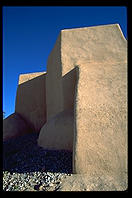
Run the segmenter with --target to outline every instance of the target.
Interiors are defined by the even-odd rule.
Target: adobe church
[[[116,175],[120,180],[127,180],[127,136],[127,42],[118,23],[111,25],[107,25],[70,29],[65,29],[61,31],[49,56],[47,62],[47,71],[19,75],[19,82],[16,97],[15,112],[3,121],[3,140],[33,132],[39,133],[38,145],[45,149],[56,150],[69,150],[73,152],[73,173],[77,174],[90,173],[98,171],[103,174],[107,173],[114,176]]]

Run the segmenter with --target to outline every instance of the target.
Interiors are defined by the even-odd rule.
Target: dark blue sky
[[[18,81],[19,75],[23,73],[46,71],[46,64],[48,56],[54,45],[60,30],[67,28],[73,28],[91,26],[109,24],[113,24],[118,23],[122,30],[125,37],[127,38],[127,8],[125,7],[117,6],[113,7],[109,6],[103,7],[99,6],[95,7],[85,6],[72,7],[68,6],[60,7],[53,6],[45,7],[47,6],[36,7],[3,7],[3,111],[5,111],[7,117],[15,111],[15,100]]]

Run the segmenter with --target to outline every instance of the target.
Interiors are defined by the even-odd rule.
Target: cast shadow
[[[79,76],[79,68],[77,65],[75,68],[62,77],[63,81],[64,100],[65,108],[72,108],[74,112],[74,121],[73,126],[74,124],[73,137],[73,151],[59,150],[46,150],[42,148],[37,145],[37,141],[39,134],[40,133],[32,133],[28,134],[8,140],[8,141],[3,142],[3,171],[8,171],[12,173],[14,172],[21,173],[33,172],[37,171],[44,172],[52,172],[69,173],[73,173],[74,165],[74,155],[76,136],[76,108],[77,88]],[[68,96],[67,92],[69,89],[72,90],[70,94]],[[31,82],[26,83],[27,84]]]
[[[22,118],[24,120],[28,123],[32,130],[39,132],[40,128],[46,123],[46,75],[45,73],[38,76],[24,82],[18,85],[17,89],[15,105],[15,113],[18,113]],[[35,120],[38,115],[39,119]],[[40,106],[42,108],[37,108]],[[32,123],[34,120],[34,125]],[[41,112],[42,110],[43,108],[43,112]],[[35,125],[35,127],[33,126]]]
[[[59,151],[55,150],[46,150],[42,148],[37,145],[38,134],[37,133],[34,133],[30,134],[15,138],[9,140],[3,143],[3,171],[8,171],[12,173],[14,172],[21,173],[33,172],[37,171],[44,172],[52,172],[71,173],[72,171],[72,152],[67,151],[63,150]]]

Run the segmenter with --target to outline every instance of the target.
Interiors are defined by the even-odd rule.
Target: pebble
[[[10,140],[3,143],[3,191],[59,191],[60,186],[62,181],[68,176],[72,175],[72,153],[67,151],[53,151],[45,150],[38,146],[37,143],[38,134],[34,133],[27,135]]]
[[[58,173],[50,173],[52,180],[51,178],[50,182],[46,182],[44,178],[46,176],[48,176],[49,175],[45,172],[29,173],[28,174],[28,179],[25,179],[24,174],[20,173],[16,173],[12,174],[9,172],[8,171],[8,175],[6,171],[4,171],[3,174],[3,190],[6,191],[24,191],[28,189],[29,189],[30,192],[31,188],[34,192],[34,190],[39,191],[53,191],[55,190],[60,186],[61,182],[62,181],[58,180]],[[62,180],[65,178],[62,176],[67,176],[67,174],[65,173],[59,173],[60,175],[60,179]],[[53,181],[57,180],[56,181],[56,182]],[[11,177],[8,177],[9,176]]]

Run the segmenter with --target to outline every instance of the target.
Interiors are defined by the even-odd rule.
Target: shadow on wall
[[[62,88],[63,92],[62,96],[63,96],[62,100],[63,106],[63,111],[59,111],[58,109],[58,113],[54,116],[52,116],[42,128],[40,131],[39,137],[38,140],[38,145],[44,148],[45,149],[64,150],[68,150],[72,152],[73,151],[74,127],[74,119],[76,119],[76,117],[74,117],[74,101],[76,97],[75,93],[75,89],[77,80],[77,76],[76,74],[78,69],[76,66],[75,68],[62,77],[62,83],[63,87]]]
[[[75,158],[76,148],[76,144],[77,130],[77,125],[76,121],[77,111],[76,113],[77,107],[77,92],[78,88],[79,76],[79,66],[77,66],[75,67],[76,71],[76,82],[75,89],[74,104],[74,125],[73,129],[74,127],[73,136],[73,148],[72,163],[72,173],[76,173],[75,166],[74,168],[75,162]]]
[[[74,108],[75,93],[76,85],[78,76],[77,72],[78,74],[78,68],[76,65],[76,67],[62,77],[63,87],[63,105],[64,110],[70,109],[70,110]]]
[[[46,89],[45,84],[46,78],[46,74],[43,74],[39,76],[27,81],[22,83],[18,85],[16,98],[15,111],[16,113],[20,114],[23,119],[25,119],[30,126],[35,132],[39,132],[39,131],[46,121],[46,96],[45,91]],[[29,77],[33,75],[31,74],[33,73],[29,74]]]
[[[76,102],[77,86],[79,75],[79,68],[77,65],[75,68],[62,77],[63,81],[64,106],[64,109],[69,109],[74,111],[73,131],[71,131],[71,135],[73,147],[73,151],[69,151],[64,149],[56,150],[57,149],[52,150],[48,148],[44,149],[37,144],[37,140],[39,136],[39,133],[35,133],[35,132],[11,139],[3,143],[3,171],[6,171],[22,173],[38,171],[42,171],[47,172],[45,171],[56,172],[71,173],[73,172],[72,163],[74,155],[73,155],[76,130]],[[24,100],[26,103],[26,99],[30,94],[29,89],[33,90],[33,83],[35,83],[36,87],[40,84],[39,80],[42,78],[38,77],[37,76],[37,80],[35,77],[35,80],[31,80],[20,85],[18,92],[17,99],[22,97],[22,92],[23,88],[26,92],[26,95]],[[35,103],[35,99],[33,99],[33,103]],[[31,92],[31,94],[35,94],[32,91]],[[32,108],[32,105],[29,107]],[[30,103],[30,99],[28,102]],[[19,101],[21,105],[21,101]],[[37,81],[38,80],[38,83],[36,83]],[[66,134],[63,135],[66,136]],[[50,136],[49,139],[51,138]]]

